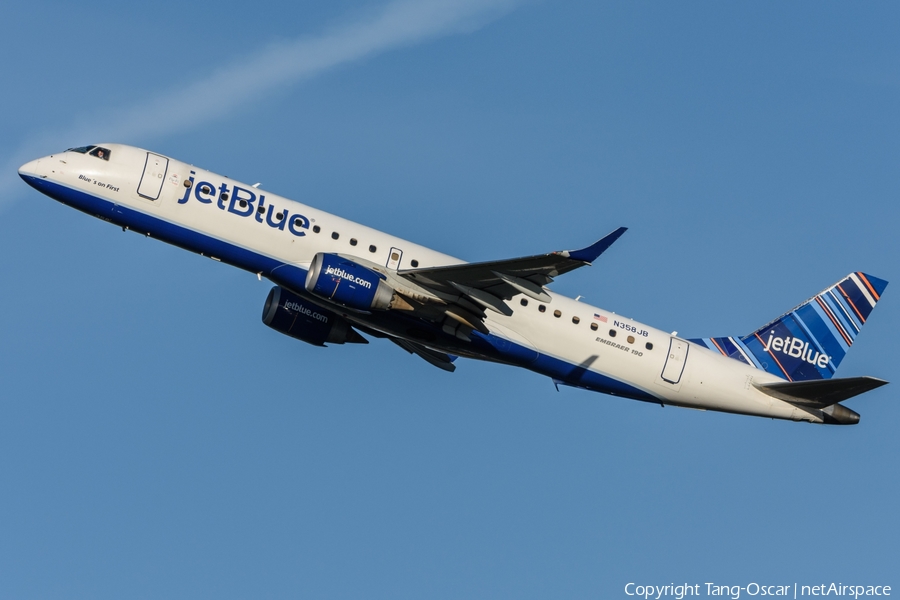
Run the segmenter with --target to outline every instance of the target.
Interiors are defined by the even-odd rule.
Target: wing
[[[399,275],[438,294],[465,295],[485,308],[502,312],[502,301],[521,293],[543,302],[550,302],[551,298],[542,288],[558,276],[591,263],[613,244],[628,228],[621,227],[586,248],[570,251],[559,251],[546,254],[504,260],[399,271]]]
[[[551,302],[551,297],[544,289],[555,277],[591,263],[613,244],[628,228],[621,227],[586,248],[504,260],[404,270],[396,275],[437,300],[437,305],[431,303],[419,304],[415,310],[428,319],[427,313],[432,313],[430,320],[436,321],[445,317],[451,320],[445,328],[449,333],[452,329],[461,339],[467,339],[471,329],[488,332],[484,323],[485,309],[509,316],[513,311],[504,301],[518,294],[523,294],[541,302]],[[453,322],[462,326],[462,330],[456,329]],[[420,293],[417,298],[424,299]]]

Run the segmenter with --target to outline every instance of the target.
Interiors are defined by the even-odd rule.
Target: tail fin
[[[860,272],[855,272],[746,337],[703,338],[690,341],[704,345],[721,353],[791,381],[799,381],[831,378],[886,288],[888,282]]]

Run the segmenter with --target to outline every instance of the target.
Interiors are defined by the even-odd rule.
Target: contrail
[[[119,110],[105,111],[104,119],[33,136],[6,159],[0,178],[0,208],[20,189],[16,169],[29,159],[61,149],[84,140],[139,142],[196,127],[212,120],[225,117],[273,88],[305,80],[330,69],[396,48],[411,45],[442,36],[474,31],[514,9],[522,0],[394,0],[374,15],[329,29],[319,35],[269,46],[250,56],[216,70],[184,87],[172,89],[146,102]]]

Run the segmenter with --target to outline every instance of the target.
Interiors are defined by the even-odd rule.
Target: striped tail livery
[[[859,272],[855,272],[749,335],[742,337],[721,337],[696,339],[692,341],[785,379],[790,382],[825,379],[831,378],[871,313],[887,285],[887,281]]]

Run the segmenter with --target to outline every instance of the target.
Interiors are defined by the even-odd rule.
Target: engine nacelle
[[[325,253],[317,253],[310,266],[305,283],[306,291],[357,310],[386,310],[390,308],[394,292],[379,273],[337,255]]]
[[[312,303],[283,288],[276,286],[271,289],[265,303],[262,318],[264,324],[286,335],[314,345],[323,346],[326,342],[335,344],[354,343],[368,343],[366,339],[354,330],[347,320],[336,314]]]

